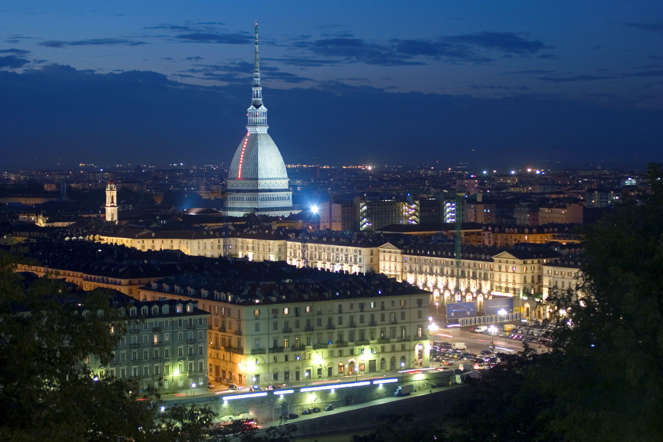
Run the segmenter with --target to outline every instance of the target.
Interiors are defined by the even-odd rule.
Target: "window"
[[[255,309],[254,312],[254,318],[258,319],[260,315],[260,311],[259,309]]]
[[[283,309],[283,313],[284,315],[288,315],[289,313],[289,309],[288,307],[284,307]]]

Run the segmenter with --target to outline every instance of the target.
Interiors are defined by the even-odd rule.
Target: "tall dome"
[[[255,23],[255,60],[252,89],[252,101],[247,111],[247,132],[236,149],[231,162],[226,182],[227,194],[226,207],[224,213],[229,216],[243,216],[250,213],[275,216],[284,216],[296,212],[292,207],[292,195],[289,189],[289,180],[284,161],[276,144],[268,133],[267,116],[267,109],[262,100],[262,93],[259,58],[258,23]]]

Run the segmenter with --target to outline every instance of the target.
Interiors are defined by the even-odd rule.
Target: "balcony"
[[[292,329],[289,327],[283,327],[283,328],[282,332],[284,333],[288,333],[292,332]]]
[[[254,355],[264,354],[266,353],[266,349],[259,348],[255,348],[251,350],[251,354]]]
[[[328,348],[329,344],[327,343],[318,343],[313,345],[313,349],[321,349]]]
[[[370,341],[366,339],[361,339],[363,340],[359,340],[355,341],[355,345],[367,345],[371,342]]]
[[[313,331],[313,327],[310,325],[306,325],[304,329],[304,330],[309,332]]]
[[[270,348],[269,349],[269,353],[280,353],[284,352],[285,348],[283,347],[272,347]]]
[[[369,320],[369,326],[376,326],[377,324],[375,320],[371,320],[370,322]]]
[[[332,330],[330,329],[335,329],[334,325],[330,323],[328,323],[326,327],[326,328]]]
[[[244,352],[242,347],[226,347],[226,350],[233,353],[243,354]]]

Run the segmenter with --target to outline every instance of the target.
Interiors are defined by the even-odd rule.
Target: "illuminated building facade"
[[[208,333],[209,375],[210,382],[234,383],[240,385],[298,384],[318,380],[341,379],[349,376],[376,375],[399,370],[428,366],[430,349],[427,332],[429,305],[429,293],[393,282],[385,288],[357,293],[340,289],[334,293],[324,290],[317,292],[306,283],[311,292],[298,289],[280,297],[251,294],[236,294],[229,292],[226,284],[216,284],[208,279],[207,284],[185,283],[176,278],[151,283],[140,291],[143,299],[174,299],[183,301],[195,299],[200,307],[211,314]]]
[[[420,206],[418,201],[401,201],[394,199],[384,199],[372,200],[362,197],[355,201],[356,210],[359,220],[359,230],[363,231],[378,230],[385,226],[397,224],[419,224],[420,214]]]
[[[544,266],[560,261],[560,256],[541,244],[539,252],[528,252],[529,245],[520,249],[518,245],[510,247],[505,244],[500,248],[464,246],[462,259],[456,260],[452,246],[398,247],[377,237],[373,240],[346,242],[336,241],[330,237],[278,238],[271,236],[208,237],[193,240],[152,237],[148,234],[145,240],[115,236],[94,236],[95,241],[148,250],[176,249],[191,255],[201,256],[245,258],[251,261],[284,261],[295,267],[359,274],[380,273],[400,281],[406,281],[432,293],[430,303],[438,308],[450,302],[476,302],[479,313],[483,308],[483,302],[494,296],[514,297],[514,310],[529,319],[543,319],[547,312],[540,301],[545,300]],[[196,241],[196,249],[190,247],[192,241]]]
[[[110,363],[103,365],[94,357],[90,357],[87,362],[94,374],[100,377],[134,378],[142,390],[153,387],[161,392],[202,391],[206,392],[208,379],[207,366],[207,323],[209,314],[197,308],[196,301],[161,300],[142,302],[126,297],[119,308],[122,316],[126,317],[126,330],[114,352],[114,356]]]
[[[111,181],[107,184],[106,189],[105,218],[106,222],[113,223],[118,223],[118,217],[117,194],[117,188],[116,184]]]
[[[286,216],[294,212],[292,208],[292,195],[289,189],[289,181],[286,168],[280,151],[268,132],[267,109],[262,100],[262,91],[259,58],[258,23],[255,24],[255,60],[252,89],[252,101],[247,111],[248,124],[246,134],[237,148],[230,165],[227,178],[227,198],[224,215],[240,217],[252,213],[275,216]]]

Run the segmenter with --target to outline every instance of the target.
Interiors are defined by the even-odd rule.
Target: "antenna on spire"
[[[259,53],[259,25],[257,20],[255,23],[255,37],[254,48],[255,52],[254,59],[254,81],[255,85],[260,85],[260,78],[259,74],[260,70]]]

